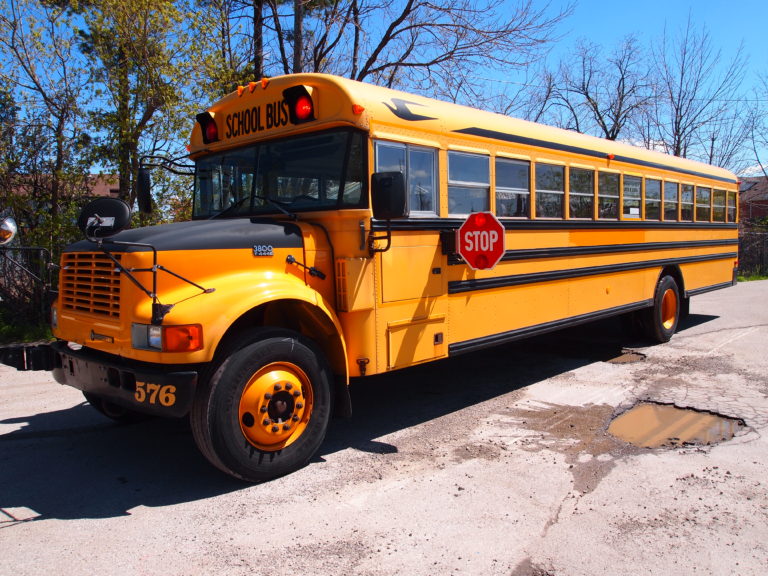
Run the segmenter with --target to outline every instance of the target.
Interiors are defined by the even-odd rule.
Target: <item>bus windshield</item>
[[[200,219],[215,217],[239,217],[271,213],[328,210],[366,206],[367,196],[364,192],[365,156],[364,137],[361,132],[349,130],[335,130],[261,143],[201,158],[196,161],[193,218]]]

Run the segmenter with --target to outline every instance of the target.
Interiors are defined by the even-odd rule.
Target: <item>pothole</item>
[[[610,434],[635,446],[649,448],[686,446],[691,445],[711,445],[729,440],[746,426],[743,420],[688,408],[683,409],[667,404],[641,403],[614,419],[607,430]]]
[[[646,355],[632,350],[626,349],[622,349],[621,354],[615,357],[605,360],[606,363],[617,364],[629,364],[639,362],[645,359]]]

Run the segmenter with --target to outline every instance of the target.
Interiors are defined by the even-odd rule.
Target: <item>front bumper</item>
[[[190,411],[198,381],[198,370],[193,367],[176,365],[162,365],[142,363],[88,349],[71,350],[63,340],[50,344],[54,358],[52,372],[56,381],[102,398],[136,412],[172,417],[182,417]]]

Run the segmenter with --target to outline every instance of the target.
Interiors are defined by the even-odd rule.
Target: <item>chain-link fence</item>
[[[0,247],[0,304],[5,322],[21,325],[41,325],[48,322],[52,275],[50,269],[51,256],[47,249],[36,247]]]
[[[739,240],[739,274],[743,276],[768,275],[768,228],[764,227],[743,228],[740,233]]]

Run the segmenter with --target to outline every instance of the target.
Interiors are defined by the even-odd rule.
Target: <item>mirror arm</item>
[[[391,246],[391,220],[386,220],[386,229],[384,235],[376,236],[372,229],[368,239],[368,249],[371,256],[378,252],[381,253],[388,251]],[[383,248],[376,248],[375,243],[381,240],[387,241]]]

